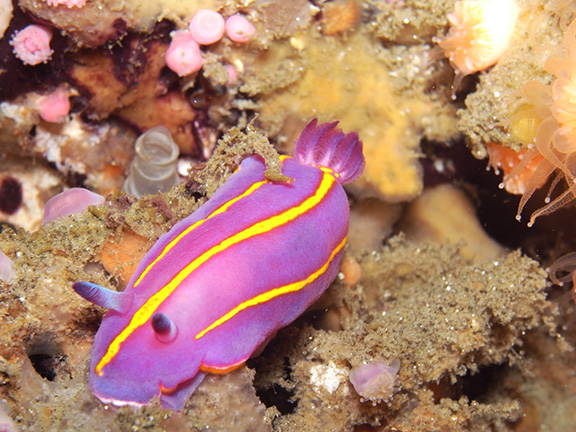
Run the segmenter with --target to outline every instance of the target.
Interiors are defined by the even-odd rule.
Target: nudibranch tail
[[[359,139],[358,134],[354,132],[344,134],[341,130],[336,128],[338,121],[318,125],[318,120],[314,119],[303,130],[295,145],[294,152],[295,159],[302,164],[326,167],[334,171],[340,184],[350,183],[359,177],[365,166],[362,143]]]
[[[133,293],[123,292],[117,292],[95,284],[87,282],[78,282],[73,285],[73,289],[81,296],[87,300],[99,306],[109,309],[111,309],[119,313],[125,313],[129,311],[132,305],[133,297]]]

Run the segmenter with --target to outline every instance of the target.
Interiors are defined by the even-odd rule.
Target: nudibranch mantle
[[[356,133],[345,134],[336,128],[337,122],[321,124],[314,120],[305,127],[295,146],[294,158],[282,157],[283,171],[293,182],[274,182],[266,179],[264,161],[258,156],[248,157],[210,200],[160,238],[142,260],[124,292],[120,293],[86,282],[77,282],[73,287],[80,295],[101,306],[109,308],[95,337],[89,380],[92,391],[103,402],[118,405],[144,405],[158,397],[165,407],[179,411],[207,373],[226,373],[240,366],[280,328],[292,322],[323,293],[336,276],[347,236],[349,215],[348,199],[341,185],[357,178],[365,167],[361,144]]]

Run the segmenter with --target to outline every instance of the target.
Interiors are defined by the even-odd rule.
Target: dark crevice
[[[41,377],[50,381],[54,381],[58,375],[57,370],[59,369],[60,363],[64,360],[58,356],[55,357],[47,354],[31,354],[29,358],[35,370]]]
[[[297,407],[299,401],[292,401],[294,393],[280,386],[276,386],[264,389],[257,389],[256,393],[259,399],[268,407],[275,406],[282,415],[285,415],[293,413]]]
[[[429,389],[433,391],[435,403],[439,403],[441,399],[448,398],[454,400],[459,400],[464,396],[471,401],[476,401],[482,403],[490,403],[492,396],[498,393],[502,378],[506,372],[510,370],[508,365],[504,364],[497,364],[480,367],[478,372],[460,377],[458,377],[454,383],[450,377],[445,377],[436,382],[428,384]]]
[[[49,381],[55,381],[61,374],[65,372],[69,374],[67,370],[67,361],[66,357],[56,345],[52,341],[53,338],[49,335],[40,335],[28,345],[26,351],[29,359],[35,371],[43,378]]]

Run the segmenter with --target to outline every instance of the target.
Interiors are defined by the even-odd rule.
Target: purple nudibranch
[[[320,297],[337,274],[348,232],[349,206],[342,184],[355,180],[361,174],[365,163],[357,133],[346,134],[336,128],[337,122],[318,124],[316,118],[306,126],[295,145],[294,158],[282,156],[283,174],[295,180],[290,183],[276,182],[266,179],[264,161],[258,156],[248,157],[211,199],[161,237],[142,260],[124,292],[119,293],[87,282],[75,282],[74,289],[85,298],[101,306],[109,308],[96,335],[90,369],[90,388],[101,401],[118,405],[144,405],[159,397],[164,407],[180,410],[207,373],[226,373],[240,366],[279,329],[292,322]]]

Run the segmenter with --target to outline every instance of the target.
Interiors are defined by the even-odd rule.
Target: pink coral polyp
[[[68,116],[70,109],[69,91],[63,87],[58,87],[55,91],[40,98],[38,102],[38,109],[40,117],[47,122],[56,123],[63,122]]]
[[[172,33],[172,40],[168,49],[165,55],[165,60],[168,67],[180,76],[186,76],[199,71],[202,67],[203,61],[199,45],[188,31],[180,30]]]
[[[79,8],[84,6],[86,2],[85,0],[46,0],[46,3],[50,6],[55,6],[64,5],[68,7],[69,8],[75,7],[79,7]]]
[[[190,22],[189,25],[189,30],[191,35],[198,44],[205,45],[209,45],[218,42],[223,36],[225,29],[225,21],[220,13],[210,10],[205,9],[197,12]]]
[[[243,43],[247,42],[251,39],[254,34],[256,30],[254,26],[249,22],[247,18],[240,14],[235,15],[231,16],[226,20],[226,33],[229,38],[233,41],[239,43]]]
[[[51,30],[43,26],[32,24],[15,33],[10,43],[13,47],[14,54],[25,64],[30,65],[37,65],[41,63],[46,62],[50,59],[53,53],[50,47],[50,43],[52,36]]]

